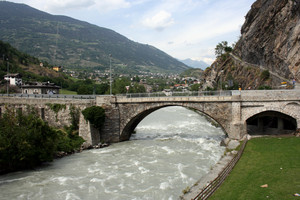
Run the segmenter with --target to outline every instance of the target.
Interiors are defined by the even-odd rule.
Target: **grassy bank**
[[[214,194],[210,199],[215,200],[249,200],[272,199],[277,200],[282,199],[286,200],[293,199],[300,199],[300,197],[294,197],[293,193],[300,193],[300,138],[292,137],[284,137],[280,138],[270,137],[264,138],[254,138],[249,141],[246,147],[243,155],[231,173],[219,189]],[[268,187],[264,188],[260,187],[260,186],[268,183]]]
[[[77,95],[77,92],[72,91],[64,89],[60,89],[60,94],[71,95]]]

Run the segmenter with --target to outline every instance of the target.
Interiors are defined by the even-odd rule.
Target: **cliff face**
[[[241,37],[236,46],[234,53],[246,62],[262,66],[267,69],[288,79],[295,78],[300,81],[300,73],[299,69],[300,65],[300,0],[258,0],[252,5],[251,9],[246,16],[246,20],[241,30]]]
[[[262,85],[267,85],[271,87],[279,86],[281,81],[289,81],[294,78],[300,83],[300,0],[257,0],[252,6],[245,19],[245,22],[241,30],[241,38],[237,43],[232,53],[222,58],[218,58],[204,73],[204,82],[203,90],[207,87],[219,88],[222,82],[228,82],[228,76],[244,89],[249,87],[253,88],[257,88]],[[268,77],[264,71],[269,71]]]

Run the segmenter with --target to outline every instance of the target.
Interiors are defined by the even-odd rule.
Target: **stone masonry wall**
[[[80,111],[80,112],[87,107],[94,105],[94,100],[87,100],[65,99],[49,99],[35,98],[1,97],[0,100],[0,107],[1,113],[4,113],[7,108],[10,108],[22,110],[23,113],[26,113],[28,109],[34,109],[43,120],[47,121],[49,125],[58,128],[62,128],[65,126],[71,126],[71,114],[70,116],[71,107],[74,107]],[[92,144],[92,140],[90,135],[90,127],[81,123],[80,129],[78,134],[84,138],[90,146]],[[50,107],[55,104],[61,105],[61,109],[57,113],[53,111]],[[80,113],[80,121],[82,121],[83,117]],[[96,139],[99,140],[101,139]]]

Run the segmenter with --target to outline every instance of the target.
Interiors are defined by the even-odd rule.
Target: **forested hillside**
[[[112,30],[100,27],[64,16],[57,16],[46,13],[30,7],[24,4],[18,4],[4,1],[0,1],[0,40],[8,42],[13,46],[22,51],[53,64],[62,65],[69,68],[77,68],[96,67],[101,70],[109,67],[110,54],[116,70],[120,72],[138,73],[139,71],[152,72],[182,72],[189,67],[156,48],[152,46],[134,42]]]
[[[105,94],[109,94],[109,90],[108,79],[104,79],[101,83],[97,83],[93,80],[89,79],[82,80],[72,78],[62,72],[57,72],[53,70],[51,65],[27,54],[21,52],[11,46],[7,43],[0,41],[0,55],[2,55],[0,62],[0,93],[6,93],[6,82],[3,77],[8,73],[19,73],[22,77],[23,83],[28,82],[48,82],[54,83],[59,86],[63,89],[67,90],[72,91],[78,94],[95,94],[100,95]],[[137,82],[131,82],[129,78],[119,78],[113,80],[112,88],[113,94],[117,94],[129,92],[130,93],[134,93],[145,92],[145,88]],[[19,88],[10,86],[10,93],[16,93],[20,92]],[[129,91],[126,91],[126,85],[131,85]]]

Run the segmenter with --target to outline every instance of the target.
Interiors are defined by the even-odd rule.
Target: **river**
[[[146,117],[138,126],[130,141],[113,144],[106,148],[89,150],[59,159],[34,170],[16,172],[0,176],[0,199],[7,200],[15,199],[46,200],[74,200],[78,199],[87,200],[128,200],[157,200],[168,200],[177,199],[185,188],[192,185],[202,176],[209,172],[210,168],[220,159],[225,149],[220,146],[220,142],[225,136],[222,130],[211,125],[206,118],[191,110],[181,107],[168,107],[159,110]]]

